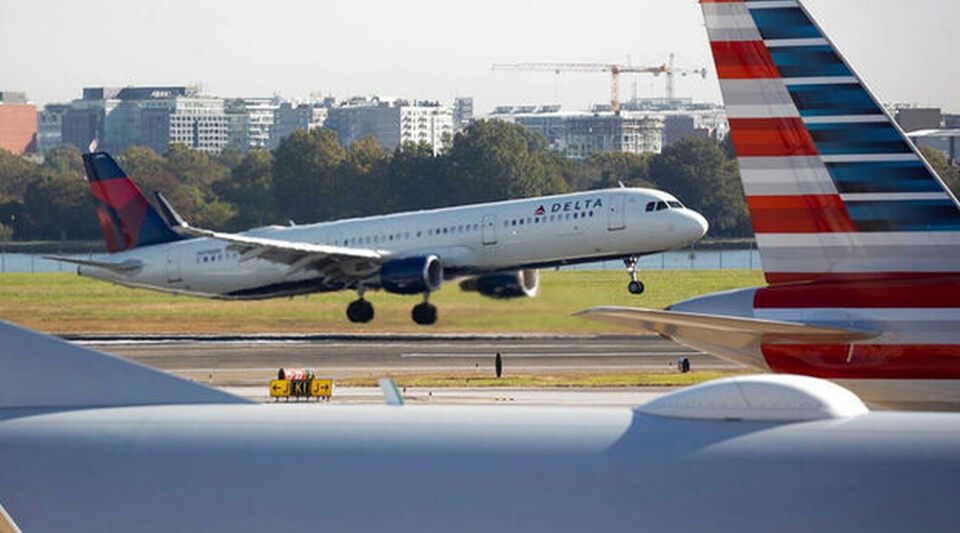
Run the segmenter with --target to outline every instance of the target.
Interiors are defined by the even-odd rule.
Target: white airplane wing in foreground
[[[0,408],[48,408],[63,409],[145,405],[198,404],[226,404],[251,403],[245,399],[106,354],[75,345],[54,337],[35,332],[0,321]]]
[[[344,247],[274,239],[208,230],[194,227],[185,221],[170,205],[159,191],[156,196],[162,210],[177,233],[198,237],[204,237],[221,240],[231,243],[230,249],[240,252],[242,256],[241,261],[257,258],[289,265],[291,274],[310,268],[342,281],[351,281],[368,275],[377,270],[382,262],[383,254],[373,249]]]

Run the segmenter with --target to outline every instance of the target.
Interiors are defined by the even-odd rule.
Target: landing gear
[[[631,280],[628,285],[628,292],[635,295],[643,294],[645,288],[643,283],[637,279],[637,267],[638,257],[632,256],[624,260],[624,264],[628,271]]]
[[[374,316],[374,309],[371,303],[370,303],[363,298],[363,290],[362,288],[358,290],[358,299],[352,302],[348,305],[346,313],[349,320],[354,323],[366,323],[371,321]]]
[[[437,308],[428,302],[429,296],[429,292],[424,294],[424,301],[412,308],[412,317],[415,323],[419,325],[430,325],[435,323],[437,319]]]

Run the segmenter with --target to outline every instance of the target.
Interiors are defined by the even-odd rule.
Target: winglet
[[[251,403],[245,399],[155,370],[145,366],[86,348],[43,334],[0,321],[0,408],[80,408],[170,404]]]
[[[168,224],[176,230],[176,228],[185,228],[189,226],[181,216],[175,210],[160,191],[154,191],[154,194],[162,213]]]

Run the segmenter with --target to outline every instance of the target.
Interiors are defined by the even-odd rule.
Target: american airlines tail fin
[[[828,279],[861,279],[920,276],[960,271],[960,210],[953,196],[798,1],[700,0],[704,16],[748,204],[767,279],[770,284]]]
[[[184,238],[174,232],[148,201],[134,182],[130,180],[110,155],[104,152],[83,154],[84,167],[96,205],[98,219],[104,235],[108,251],[112,253],[137,247],[180,240]]]
[[[13,408],[80,408],[168,404],[250,403],[247,400],[128,361],[78,346],[54,337],[32,331],[0,321],[0,409]]]

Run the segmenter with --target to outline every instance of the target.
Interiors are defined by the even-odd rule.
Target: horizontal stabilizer
[[[720,337],[733,334],[739,338],[754,338],[764,344],[814,344],[818,343],[843,344],[875,338],[879,333],[833,328],[812,326],[796,323],[768,320],[627,307],[593,307],[574,314],[578,316],[660,334],[671,338],[693,330],[699,333],[698,338],[708,334]]]
[[[63,340],[0,321],[0,408],[81,408],[141,405],[219,403],[228,404],[249,403],[247,400],[155,370],[145,366],[72,344]]]
[[[126,273],[135,271],[142,268],[142,264],[138,261],[134,260],[130,260],[122,262],[114,262],[87,260],[82,259],[58,256],[42,256],[46,259],[85,266],[90,266],[104,269],[119,273]]]

